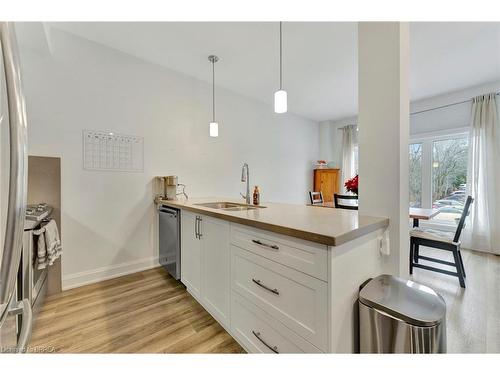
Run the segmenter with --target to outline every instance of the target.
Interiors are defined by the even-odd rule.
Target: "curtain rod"
[[[463,101],[452,103],[436,107],[423,110],[419,111],[411,112],[410,115],[414,115],[423,113],[436,110],[445,108],[453,106],[467,103],[472,101],[474,99],[469,99]],[[496,95],[500,95],[500,92],[498,92],[494,94]]]
[[[411,112],[410,115],[415,115],[427,112],[445,108],[453,106],[467,103],[472,101],[474,99],[470,99],[462,101],[453,103],[452,103],[436,107],[423,110],[419,111]],[[336,129],[340,130],[348,126],[352,126],[351,125],[347,125]],[[494,94],[498,96],[500,95],[500,92],[498,92]]]

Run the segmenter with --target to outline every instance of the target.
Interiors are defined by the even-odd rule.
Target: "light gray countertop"
[[[217,197],[209,198],[195,198],[175,200],[168,200],[156,199],[156,204],[162,204],[225,220],[236,223],[274,232],[330,246],[337,246],[379,229],[387,228],[390,219],[377,217],[358,215],[358,211],[310,206],[306,205],[264,202],[260,204],[266,208],[243,211],[228,211],[200,206],[196,204],[211,202],[233,202],[243,204],[243,200]]]

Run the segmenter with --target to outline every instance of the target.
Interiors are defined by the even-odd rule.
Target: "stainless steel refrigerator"
[[[0,352],[17,352],[26,350],[31,335],[32,321],[32,315],[31,304],[18,293],[17,279],[22,250],[22,238],[24,226],[26,203],[27,181],[27,130],[25,100],[22,91],[18,49],[13,23],[0,22]]]

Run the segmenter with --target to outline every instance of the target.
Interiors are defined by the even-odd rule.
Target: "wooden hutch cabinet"
[[[314,169],[314,186],[313,190],[317,192],[321,191],[323,195],[324,202],[332,202],[334,193],[339,193],[341,176],[340,169]]]

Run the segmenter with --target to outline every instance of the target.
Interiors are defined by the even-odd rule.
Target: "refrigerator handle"
[[[18,352],[26,352],[28,344],[31,338],[32,329],[33,321],[33,316],[32,307],[28,299],[24,299],[18,302],[17,306],[9,311],[9,315],[17,315],[21,314],[22,320],[21,329],[18,336],[18,341],[17,348]]]
[[[9,193],[6,223],[5,237],[0,274],[0,326],[7,315],[10,300],[14,292],[17,275],[22,249],[22,238],[24,227],[26,200],[27,170],[27,129],[25,100],[22,91],[19,58],[15,33],[13,24],[8,22],[0,22],[0,39],[4,70],[8,107],[10,138],[10,156]]]

